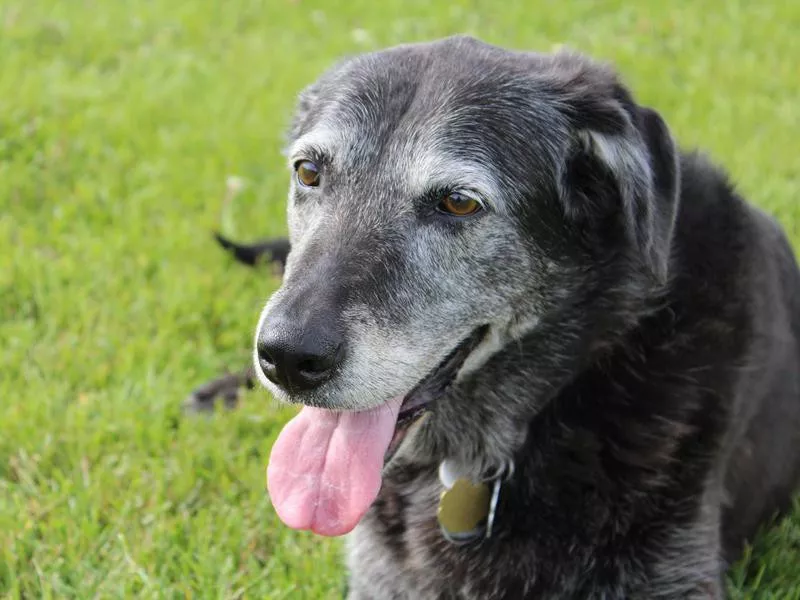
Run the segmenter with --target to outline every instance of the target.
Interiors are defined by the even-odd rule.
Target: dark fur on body
[[[465,129],[449,128],[459,152],[475,152],[496,171],[513,225],[521,244],[499,247],[495,270],[480,271],[486,287],[521,292],[507,318],[494,320],[453,292],[452,303],[466,321],[490,322],[500,343],[431,405],[431,417],[415,432],[385,469],[381,494],[349,539],[350,598],[722,598],[724,569],[763,522],[787,508],[800,479],[800,277],[791,247],[777,224],[733,191],[724,173],[699,154],[678,152],[660,116],[635,102],[611,70],[571,54],[548,57],[506,52],[462,37],[427,45],[408,46],[339,65],[303,95],[291,135],[295,140],[346,102],[376,121],[375,152],[386,152],[394,131],[424,126],[424,116],[463,112],[471,116]],[[311,290],[340,285],[345,292],[309,302],[334,320],[348,303],[387,303],[371,307],[381,327],[390,327],[393,293],[415,285],[413,266],[405,265],[398,245],[406,238],[386,236],[387,220],[361,218],[372,225],[372,238],[349,231],[347,245],[330,237],[302,242],[301,251],[288,253],[287,278],[265,311],[266,316],[302,303]],[[515,474],[503,485],[493,537],[467,546],[451,546],[441,535],[435,517],[440,487],[435,470],[445,457],[480,477],[513,457]],[[286,398],[292,401],[342,407],[338,387],[322,395]],[[371,272],[369,297],[346,293],[364,283],[347,265]],[[531,271],[528,280],[517,280],[509,252]],[[415,299],[402,315],[425,326]],[[456,285],[482,288],[461,271]],[[444,233],[456,245],[455,236],[476,235],[465,228]],[[408,334],[406,322],[397,325],[398,346]],[[394,268],[383,264],[393,248],[399,257]],[[483,237],[469,247],[496,249]],[[453,251],[458,260],[490,260]],[[350,177],[363,182],[364,171]]]
[[[408,505],[416,489],[435,486],[434,465],[411,461],[394,465],[384,479],[382,494],[362,527],[380,534],[362,534],[377,544],[382,539],[393,565],[420,564],[403,574],[436,598],[453,581],[460,581],[461,598],[704,598],[724,596],[721,579],[726,563],[738,558],[743,541],[778,511],[787,509],[800,474],[797,457],[800,432],[797,341],[800,335],[800,287],[792,252],[775,224],[746,206],[719,176],[709,179],[709,165],[699,156],[684,157],[683,206],[676,229],[673,278],[662,304],[593,358],[537,411],[537,396],[528,397],[535,416],[528,422],[526,441],[516,455],[515,477],[503,486],[494,537],[470,549],[451,547],[441,536],[433,512],[437,498],[430,496],[423,510]],[[499,401],[496,381],[515,381],[542,350],[538,340],[528,339],[499,358],[498,367],[486,365],[491,379],[477,375],[458,405],[476,424],[498,418],[483,402]],[[790,328],[779,331],[764,304],[777,300]],[[410,511],[430,515],[415,533],[408,532]],[[434,412],[444,425],[456,418],[456,413]],[[525,401],[525,387],[519,386],[516,401]],[[773,406],[764,400],[782,398]],[[412,534],[416,543],[403,542]],[[767,350],[777,344],[782,352]]]

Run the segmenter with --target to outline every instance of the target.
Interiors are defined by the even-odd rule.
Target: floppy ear
[[[573,98],[571,119],[577,135],[568,160],[564,178],[566,212],[574,216],[588,218],[598,214],[621,213],[626,236],[633,249],[644,261],[645,265],[658,282],[664,283],[668,276],[672,235],[679,202],[679,165],[676,145],[664,121],[654,110],[636,105],[621,84],[615,83],[613,94],[603,97],[587,91],[581,98]]]

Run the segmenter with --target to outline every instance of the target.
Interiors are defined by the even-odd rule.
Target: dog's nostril
[[[273,356],[270,348],[267,344],[262,341],[260,341],[257,348],[259,361],[263,368],[264,365],[274,366],[275,360]]]
[[[301,358],[298,361],[296,366],[298,371],[314,376],[329,373],[341,360],[341,344],[333,352],[329,352],[306,356]]]
[[[275,365],[273,361],[267,358],[260,356],[259,359],[259,364],[265,373],[274,369]]]
[[[326,371],[328,367],[318,360],[312,359],[307,359],[299,362],[297,366],[298,370],[302,372],[312,373],[316,373]]]

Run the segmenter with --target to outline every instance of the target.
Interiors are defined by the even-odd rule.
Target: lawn
[[[341,589],[340,543],[289,531],[277,521],[265,492],[264,471],[272,440],[293,410],[279,407],[263,390],[247,393],[241,410],[208,418],[184,418],[179,407],[189,389],[222,371],[245,365],[260,306],[279,283],[268,271],[257,273],[235,264],[211,242],[210,231],[218,226],[242,240],[283,233],[286,174],[280,150],[296,93],[341,54],[466,31],[510,47],[548,50],[562,43],[615,62],[640,99],[662,112],[684,146],[705,148],[732,173],[744,194],[780,218],[800,249],[800,74],[800,3],[791,0],[660,2],[476,0],[446,4],[421,1],[228,0],[224,2],[173,0],[4,0],[0,5],[0,507],[0,596],[15,598],[239,598],[331,598]],[[793,515],[765,533],[730,577],[731,598],[800,599],[800,505]],[[232,181],[243,185],[224,215],[221,204]]]

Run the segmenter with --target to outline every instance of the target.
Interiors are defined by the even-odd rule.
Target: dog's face
[[[288,153],[291,176],[288,213],[291,247],[283,283],[262,311],[257,336],[256,363],[261,382],[279,399],[336,410],[367,409],[406,394],[477,330],[483,338],[466,359],[461,374],[474,370],[494,352],[523,335],[564,302],[591,295],[590,285],[618,284],[631,273],[658,281],[665,277],[673,207],[658,205],[660,195],[673,202],[675,159],[671,140],[658,116],[636,106],[609,70],[570,54],[547,56],[509,52],[463,37],[434,43],[404,46],[348,60],[329,71],[302,95],[292,128]]]

